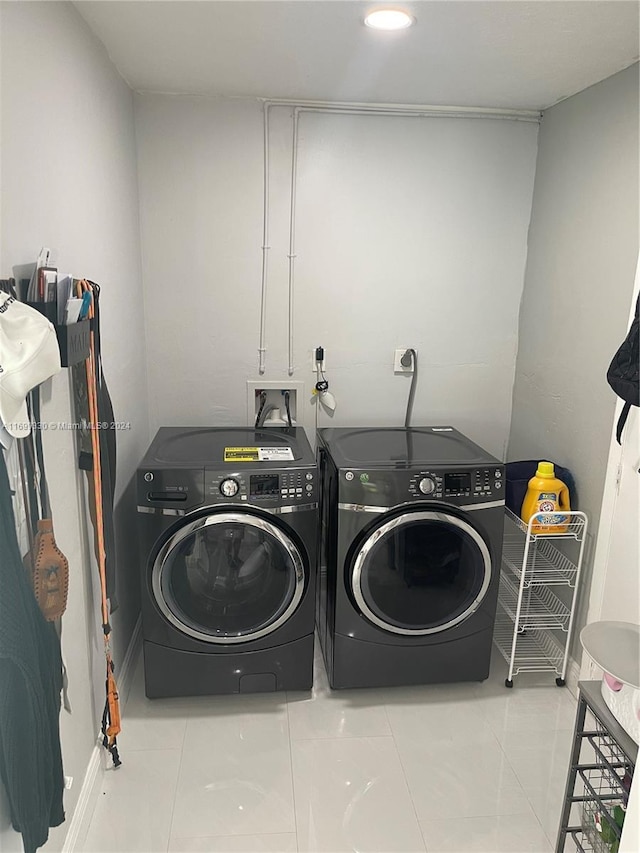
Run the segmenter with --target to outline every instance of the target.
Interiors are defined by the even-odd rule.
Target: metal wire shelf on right
[[[556,684],[563,687],[565,683],[569,646],[588,524],[587,516],[578,510],[535,514],[526,524],[505,507],[505,524],[499,597],[499,608],[493,640],[509,665],[509,673],[504,686],[513,687],[513,675],[526,671],[550,671],[556,674]],[[566,604],[551,588],[562,586],[572,589],[571,604]],[[561,644],[555,636],[556,631],[566,635]]]

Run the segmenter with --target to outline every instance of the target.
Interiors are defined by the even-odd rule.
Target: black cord
[[[418,370],[417,355],[414,349],[410,348],[406,351],[411,354],[413,367],[413,372],[407,406],[405,421],[405,429],[409,429],[412,410],[415,393],[415,389],[417,378]]]
[[[260,419],[266,402],[267,396],[266,391],[260,391],[260,405],[256,417],[255,424],[255,428],[258,428],[260,425]]]
[[[292,420],[290,410],[290,393],[287,389],[284,394],[285,406],[288,422],[288,426],[292,428]]]
[[[269,404],[261,409],[259,414],[259,418],[256,423],[256,427],[261,427],[265,426],[265,421],[268,414],[273,411],[277,408],[274,404]]]

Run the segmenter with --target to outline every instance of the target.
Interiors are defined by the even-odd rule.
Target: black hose
[[[412,358],[413,372],[407,406],[405,421],[405,429],[410,428],[410,423],[413,404],[415,393],[415,388],[417,380],[418,369],[417,356],[416,351],[412,348],[410,348],[406,351],[410,353]]]
[[[292,428],[292,420],[290,410],[290,391],[285,391],[284,396],[285,406],[288,422],[288,426]]]
[[[260,391],[260,405],[256,416],[255,427],[256,428],[260,426],[260,419],[262,415],[265,406],[267,395],[265,391]]]
[[[256,427],[261,427],[265,426],[265,421],[268,414],[273,411],[277,408],[274,404],[269,404],[269,405],[262,407],[258,415],[256,423]]]

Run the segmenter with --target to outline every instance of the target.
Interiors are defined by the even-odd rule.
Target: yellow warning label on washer
[[[224,447],[224,462],[247,462],[270,461],[293,461],[293,453],[291,447]]]
[[[259,461],[259,448],[255,447],[225,447],[224,452],[224,462],[236,462]]]

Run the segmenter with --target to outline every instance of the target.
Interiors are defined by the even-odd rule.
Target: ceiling
[[[78,0],[75,6],[104,45],[127,84],[138,91],[314,100],[533,109],[543,109],[629,66],[639,58],[639,3],[626,0],[421,0],[385,5],[403,8],[415,15],[417,25],[401,32],[375,32],[362,24],[364,12],[386,4],[346,0],[137,0]]]

